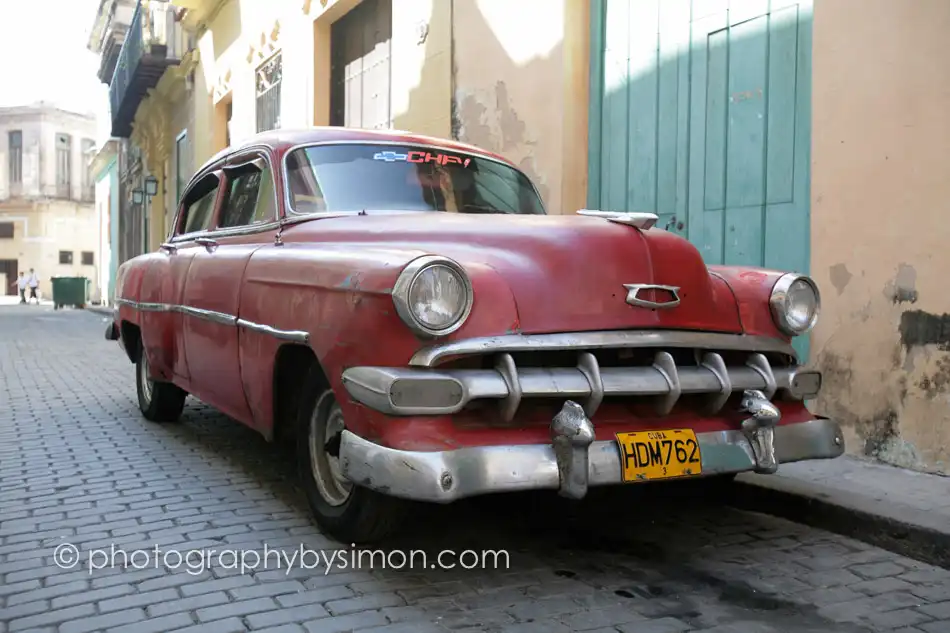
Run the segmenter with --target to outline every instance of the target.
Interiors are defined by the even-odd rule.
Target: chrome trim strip
[[[128,306],[134,309],[146,312],[176,312],[223,325],[240,327],[257,333],[269,335],[281,340],[308,344],[309,340],[309,332],[294,330],[283,330],[243,319],[225,313],[181,305],[144,302],[137,302],[122,298],[116,298],[115,303]]]
[[[295,331],[281,330],[265,325],[252,322],[242,319],[237,319],[236,325],[255,332],[269,335],[282,340],[301,343],[309,343],[309,333],[304,331]]]
[[[341,437],[340,460],[344,476],[356,484],[397,497],[437,503],[447,503],[463,498],[491,493],[546,489],[557,490],[561,487],[557,458],[553,444],[472,447],[438,452],[403,451],[377,445],[344,429]],[[775,427],[774,442],[778,463],[788,463],[807,460],[836,458],[844,452],[844,442],[839,425],[834,420],[820,418]],[[701,456],[702,476],[755,471],[756,460],[751,446],[741,429],[697,434]],[[594,441],[588,448],[587,484],[591,486],[622,484],[621,459],[617,441]]]
[[[679,347],[718,350],[730,350],[766,353],[771,352],[787,355],[797,363],[799,357],[791,344],[774,338],[748,335],[671,330],[624,330],[522,335],[518,334],[472,338],[438,344],[418,351],[409,361],[410,367],[433,367],[454,357],[509,352],[588,350],[612,348]]]
[[[177,311],[187,315],[192,316],[215,323],[223,325],[235,326],[237,322],[237,317],[223,313],[189,306],[169,306],[172,311]]]

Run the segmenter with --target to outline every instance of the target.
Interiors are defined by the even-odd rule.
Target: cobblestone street
[[[633,633],[807,633],[877,631],[908,633],[950,632],[950,573],[844,537],[778,519],[708,503],[678,488],[659,499],[658,488],[599,491],[577,505],[548,494],[479,499],[447,507],[421,508],[394,548],[428,551],[430,564],[442,550],[507,550],[511,556],[506,569],[383,569],[323,569],[261,567],[248,572],[215,563],[197,574],[156,564],[89,570],[83,557],[95,549],[193,550],[338,549],[344,546],[323,536],[311,521],[289,457],[250,430],[190,399],[181,424],[155,425],[141,418],[136,407],[134,369],[115,343],[103,339],[103,316],[90,312],[15,305],[0,308],[0,631],[44,630],[61,632],[272,631],[284,633],[497,631],[553,633],[576,630]],[[53,559],[54,548],[65,543],[76,546],[80,558],[73,569],[62,569]]]

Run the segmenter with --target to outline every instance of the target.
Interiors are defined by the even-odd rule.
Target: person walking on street
[[[36,299],[36,304],[39,305],[40,303],[37,292],[39,285],[39,281],[38,277],[33,269],[31,267],[30,272],[28,279],[28,283],[30,290],[30,299]]]
[[[28,281],[24,273],[20,271],[18,278],[14,280],[11,284],[11,286],[17,286],[20,297],[20,304],[27,304],[26,297],[26,290],[28,286]]]

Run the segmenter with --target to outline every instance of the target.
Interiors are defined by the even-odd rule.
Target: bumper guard
[[[542,489],[555,489],[562,496],[579,500],[586,495],[589,487],[624,483],[619,445],[616,441],[594,441],[595,429],[581,405],[569,400],[551,422],[552,444],[472,447],[438,452],[403,451],[377,445],[348,431],[343,431],[340,452],[343,476],[354,483],[396,497],[438,503],[448,503],[462,498],[485,494]],[[844,441],[839,425],[831,419],[821,418],[780,426],[778,409],[759,390],[745,390],[740,410],[750,415],[737,430],[703,433],[696,435],[700,448],[702,476],[747,472],[774,473],[780,464],[806,460],[835,458],[844,453]]]

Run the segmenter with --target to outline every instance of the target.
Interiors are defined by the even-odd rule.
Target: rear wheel
[[[345,427],[344,416],[332,390],[325,387],[318,368],[314,368],[307,379],[297,418],[297,447],[300,475],[310,508],[318,524],[331,536],[344,543],[366,543],[380,540],[396,532],[405,517],[408,503],[353,484],[342,476],[339,456],[340,436]]]
[[[178,420],[182,412],[185,400],[187,396],[186,392],[172,383],[160,381],[156,381],[150,377],[150,371],[147,356],[141,342],[139,343],[136,367],[136,381],[138,401],[140,410],[145,418],[154,422],[173,422]]]

